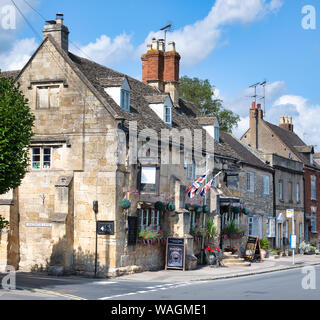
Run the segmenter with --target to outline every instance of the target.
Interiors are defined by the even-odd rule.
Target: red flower
[[[162,233],[161,229],[160,231],[159,229],[158,233]]]
[[[216,248],[216,251],[219,252],[219,248]]]
[[[147,237],[145,236],[147,235],[143,235],[143,238]]]

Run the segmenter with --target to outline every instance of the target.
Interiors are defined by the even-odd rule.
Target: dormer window
[[[155,94],[157,95],[149,96],[144,96],[145,100],[149,103],[149,107],[155,112],[162,121],[170,126],[172,125],[172,110],[173,106],[172,101],[169,95],[167,94]]]
[[[121,99],[120,104],[121,108],[127,112],[131,111],[130,110],[130,92],[123,89],[121,89]]]
[[[105,91],[124,111],[129,112],[130,112],[130,93],[131,89],[128,81],[126,77],[116,77],[112,78],[103,78],[99,79],[99,80]]]
[[[165,106],[165,123],[171,125],[172,121],[172,108],[169,106]]]

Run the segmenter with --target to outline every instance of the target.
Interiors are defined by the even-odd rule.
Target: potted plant
[[[217,229],[214,223],[213,217],[210,217],[207,222],[206,227],[206,233],[205,233],[207,240],[208,238],[208,243],[210,243],[210,241],[214,241],[214,240],[217,236]]]
[[[303,242],[301,242],[299,246],[299,250],[300,254],[308,254],[310,250],[310,246],[311,248],[310,244],[306,243],[304,240]]]
[[[225,252],[231,252],[232,254],[233,255],[237,253],[238,253],[238,249],[237,249],[233,247],[229,246],[225,248],[224,251]]]
[[[269,256],[269,250],[270,244],[268,239],[267,238],[264,238],[260,239],[261,255],[262,259],[268,258]]]
[[[216,253],[217,255],[220,251],[220,249],[215,247],[209,247],[209,246],[205,248],[205,254],[207,262],[210,266],[213,266],[215,264],[216,260]]]

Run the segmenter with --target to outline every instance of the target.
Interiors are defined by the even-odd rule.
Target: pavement
[[[98,279],[76,276],[54,277],[43,274],[37,274],[21,272],[16,272],[16,290],[5,291],[0,289],[0,300],[99,300],[132,299],[165,299],[178,298],[174,293],[181,292],[181,299],[191,297],[195,289],[194,286],[204,288],[203,292],[210,292],[210,287],[215,286],[220,286],[224,289],[223,282],[228,280],[236,285],[237,281],[244,283],[248,280],[253,285],[246,291],[254,291],[255,278],[262,277],[281,278],[280,274],[288,274],[294,272],[302,273],[299,269],[305,266],[320,266],[320,255],[296,255],[295,260],[295,266],[291,257],[282,257],[278,259],[270,258],[258,263],[253,263],[248,267],[221,267],[217,268],[208,266],[200,266],[195,270],[188,271],[170,270],[153,271],[133,274],[115,278],[102,279]],[[2,279],[4,275],[0,275],[0,280]],[[279,272],[287,270],[289,272]]]
[[[251,266],[237,267],[219,267],[219,268],[207,266],[198,266],[197,269],[184,272],[179,270],[166,270],[145,272],[121,277],[121,280],[135,280],[139,281],[170,282],[200,281],[213,280],[233,278],[237,277],[254,275],[274,272],[304,267],[305,266],[320,265],[320,255],[295,255],[295,264],[293,265],[293,257],[280,257],[276,259],[273,257],[268,258],[260,262],[252,263]]]

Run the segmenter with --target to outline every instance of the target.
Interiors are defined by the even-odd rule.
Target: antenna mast
[[[166,42],[167,36],[167,32],[171,30],[172,26],[171,22],[170,24],[169,24],[166,26],[160,29],[160,31],[164,31],[164,47],[165,47],[164,49],[166,50],[166,46],[167,40]]]

